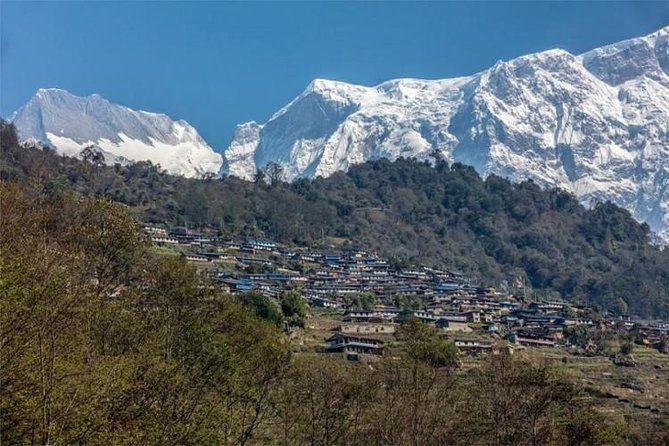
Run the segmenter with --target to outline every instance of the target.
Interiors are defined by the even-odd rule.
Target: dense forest
[[[397,336],[400,346],[395,353],[370,364],[355,364],[317,353],[295,352],[275,323],[284,309],[264,313],[254,299],[236,299],[207,283],[179,256],[154,257],[126,206],[100,198],[89,198],[72,191],[49,187],[38,190],[16,180],[1,180],[0,191],[0,435],[3,445],[85,445],[239,445],[262,444],[291,445],[633,445],[666,444],[662,428],[628,426],[622,417],[598,412],[587,392],[556,367],[506,355],[492,356],[478,368],[461,371],[455,347],[437,336],[435,330],[414,320],[404,325]]]
[[[572,194],[556,189],[543,190],[531,181],[515,184],[494,175],[483,180],[471,167],[437,161],[435,166],[409,159],[375,161],[352,167],[348,173],[338,173],[326,179],[300,180],[290,184],[281,181],[280,172],[259,172],[254,183],[232,178],[197,180],[165,175],[159,167],[147,163],[107,166],[93,150],[86,154],[87,162],[58,156],[50,150],[20,147],[11,125],[2,124],[1,177],[51,191],[73,190],[87,196],[103,197],[127,205],[139,220],[212,229],[228,237],[260,236],[300,245],[327,246],[333,243],[374,250],[400,264],[425,264],[443,267],[476,277],[482,284],[494,286],[521,278],[537,296],[587,302],[621,315],[628,313],[645,317],[669,317],[669,251],[651,245],[648,225],[636,222],[628,212],[608,202],[596,203],[590,210],[583,207]]]

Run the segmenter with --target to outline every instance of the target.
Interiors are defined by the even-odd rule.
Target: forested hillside
[[[50,151],[19,147],[10,125],[3,125],[1,164],[3,179],[15,179],[45,190],[73,189],[86,195],[104,197],[128,205],[140,220],[196,227],[210,226],[226,236],[263,236],[287,243],[318,245],[336,242],[378,251],[400,262],[440,265],[475,276],[484,284],[496,286],[503,280],[525,279],[540,296],[590,302],[618,313],[626,312],[647,317],[669,317],[669,252],[650,245],[648,225],[637,223],[626,211],[610,203],[597,203],[588,211],[572,195],[560,190],[543,190],[531,181],[515,184],[494,175],[484,180],[470,167],[440,162],[433,168],[429,164],[403,158],[395,162],[380,160],[360,165],[326,179],[300,180],[291,184],[280,181],[280,175],[267,175],[254,183],[233,178],[194,180],[165,175],[158,167],[144,163],[107,167],[91,152],[89,162],[60,157]]]
[[[492,356],[477,368],[460,370],[456,347],[437,336],[437,330],[413,320],[400,327],[394,354],[369,364],[350,364],[342,359],[314,352],[297,352],[275,325],[256,316],[241,301],[206,282],[185,260],[176,256],[155,257],[124,205],[49,188],[40,192],[12,179],[0,182],[0,435],[3,445],[95,444],[104,445],[385,445],[638,445],[661,444],[666,438],[662,422],[631,426],[622,415],[598,412],[589,391],[556,366],[507,355]]]

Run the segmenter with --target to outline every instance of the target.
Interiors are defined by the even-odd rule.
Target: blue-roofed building
[[[244,246],[253,249],[271,251],[275,250],[277,247],[277,243],[271,240],[253,239],[247,239]]]
[[[324,259],[324,263],[328,264],[333,265],[339,264],[341,260],[341,256],[337,254],[325,254],[323,258]]]

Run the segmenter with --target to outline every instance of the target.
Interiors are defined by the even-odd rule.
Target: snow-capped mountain
[[[264,124],[248,123],[238,126],[234,139],[224,154],[222,173],[249,179],[256,170],[272,160],[283,165],[288,178],[326,176],[367,160],[383,157],[394,159],[401,156],[430,160],[436,153],[448,160],[471,164],[483,175],[495,173],[517,180],[531,178],[543,185],[556,185],[573,192],[587,202],[594,198],[610,200],[628,209],[640,220],[645,221],[667,241],[669,236],[669,32],[669,26],[652,34],[596,49],[581,55],[574,55],[562,50],[550,50],[499,63],[481,73],[461,78],[441,80],[398,79],[370,87],[325,80],[315,80],[294,100],[276,113]]]
[[[136,161],[151,161],[170,173],[190,177],[201,177],[218,173],[221,166],[221,155],[215,152],[185,120],[173,121],[167,115],[132,110],[124,106],[113,104],[98,95],[79,97],[59,89],[40,89],[26,104],[14,113],[10,119],[16,126],[21,138],[38,140],[51,145],[59,154],[80,157],[83,149],[92,146],[96,153],[102,154],[108,164]]]

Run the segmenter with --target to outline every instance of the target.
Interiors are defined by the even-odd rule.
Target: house
[[[326,339],[325,351],[329,353],[344,353],[348,355],[354,355],[356,359],[358,354],[382,355],[384,342],[378,339],[353,335],[344,334],[340,332],[335,332],[330,338]]]
[[[205,256],[197,254],[186,254],[185,257],[187,261],[198,262],[207,262],[210,260]]]
[[[339,264],[341,260],[341,256],[336,254],[325,254],[323,258],[324,258],[324,263],[327,265],[334,265]]]
[[[496,292],[495,288],[489,287],[478,287],[475,289],[476,295],[481,296],[495,297]]]
[[[196,255],[199,255],[205,257],[209,260],[211,261],[215,260],[219,260],[221,258],[221,254],[217,252],[201,252]]]
[[[484,311],[479,314],[480,321],[483,323],[493,323],[495,319],[494,311],[487,310],[489,311]]]
[[[231,291],[238,292],[247,292],[253,290],[254,286],[250,279],[246,278],[242,278],[236,279],[228,278],[230,279],[224,279],[221,281],[228,286]]]
[[[158,244],[171,244],[175,245],[179,243],[179,241],[175,238],[167,236],[152,236],[151,239],[153,243]]]
[[[527,347],[510,344],[506,344],[502,345],[498,344],[493,347],[492,353],[494,354],[509,355],[513,355],[515,351],[525,350]]]
[[[520,337],[516,337],[516,342],[520,345],[524,346],[541,347],[555,347],[555,341],[551,339],[545,338],[534,338]]]
[[[460,289],[460,284],[453,282],[444,282],[437,284],[434,288],[436,293],[448,293],[456,291]]]
[[[397,316],[396,321],[402,323],[406,322],[413,318],[417,319],[421,322],[430,325],[436,323],[436,317],[430,314],[425,311],[404,310]]]
[[[386,322],[380,322],[360,323],[350,322],[348,323],[342,323],[338,331],[347,334],[390,334],[395,333],[397,327],[395,324]]]
[[[508,336],[508,340],[514,343],[522,346],[535,347],[555,347],[555,341],[549,337],[529,336],[527,335],[523,336],[513,333]]]
[[[309,252],[300,255],[300,260],[304,262],[308,262],[315,263],[322,257],[321,254]]]
[[[491,333],[495,333],[499,332],[499,328],[496,323],[491,323],[484,326],[483,325],[483,330],[486,332]]]
[[[449,313],[444,313],[439,316],[439,320],[444,320],[452,322],[466,323],[470,321],[466,314],[462,313],[457,313],[447,312]]]
[[[145,234],[146,234],[152,237],[165,238],[167,237],[167,231],[166,229],[158,225],[146,224],[143,229]]]
[[[238,261],[243,264],[253,264],[271,266],[272,264],[271,260],[261,258],[241,257],[237,257],[237,261]]]
[[[223,242],[223,245],[225,249],[234,250],[239,250],[242,248],[242,244],[233,240],[227,240]]]
[[[438,319],[435,324],[436,327],[444,331],[451,332],[472,332],[472,330],[465,321],[455,321],[444,318],[445,319]]]
[[[369,322],[379,320],[383,320],[394,321],[400,313],[400,310],[396,309],[377,309],[373,310],[347,310],[341,319],[346,322]]]
[[[478,311],[469,311],[465,313],[466,318],[467,316],[467,321],[473,323],[480,323],[481,321],[481,313]]]
[[[202,246],[200,247],[206,246],[210,246],[212,243],[212,239],[201,235],[194,237],[193,241],[192,239],[191,245]]]
[[[492,341],[473,339],[456,338],[454,342],[455,346],[462,352],[470,354],[489,353],[493,351],[494,342]]]
[[[336,300],[317,295],[308,295],[307,299],[311,306],[317,307],[338,309],[344,307],[343,303]]]
[[[271,240],[247,239],[245,243],[245,247],[255,250],[274,251],[277,247],[277,243]]]
[[[551,301],[546,302],[534,302],[530,304],[529,308],[534,311],[545,312],[549,312],[560,311],[564,309],[567,305],[563,302]]]

